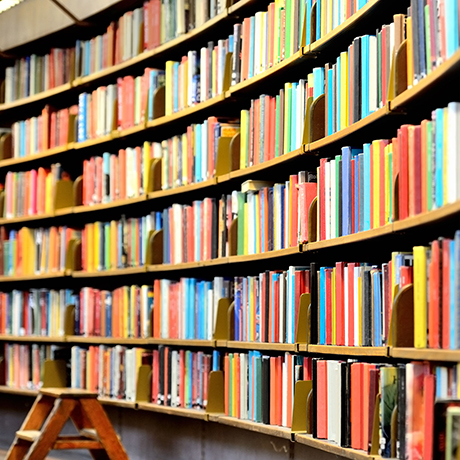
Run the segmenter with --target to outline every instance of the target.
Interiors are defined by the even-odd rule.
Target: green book
[[[425,32],[426,44],[426,64],[427,74],[430,74],[432,70],[431,49],[431,41],[430,22],[430,18],[429,5],[426,5],[424,9],[425,22],[425,26],[426,34]]]
[[[110,223],[107,223],[104,225],[105,243],[106,248],[110,248],[109,249],[105,251],[105,261],[104,266],[105,264],[105,269],[108,270],[112,268],[110,265],[110,250],[111,246],[110,233]]]
[[[427,187],[427,210],[429,211],[433,209],[433,184],[432,180],[433,170],[433,162],[434,158],[433,151],[433,121],[428,121],[426,125],[426,156],[427,154],[426,163],[426,171],[427,175],[426,179]]]
[[[292,15],[293,17],[292,10],[292,0],[286,0],[285,7],[286,11],[285,16],[285,44],[284,49],[285,47],[284,58],[287,59],[291,54],[292,43],[291,40],[292,24],[293,20]]]

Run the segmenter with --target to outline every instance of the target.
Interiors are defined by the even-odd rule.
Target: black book
[[[362,328],[363,346],[372,346],[372,296],[370,267],[361,267],[362,285],[362,293],[363,321]]]
[[[273,252],[274,248],[274,227],[273,223],[274,219],[273,217],[274,211],[274,188],[269,186],[268,191],[268,217],[269,221],[268,236],[268,250]]]
[[[162,405],[164,405],[164,355],[165,351],[163,345],[159,345],[158,349],[159,353],[159,382],[158,393],[157,404]]]
[[[240,82],[240,71],[241,55],[240,57],[241,51],[241,28],[242,28],[241,24],[235,24],[233,29],[234,41],[234,49],[232,57],[232,80],[231,84],[234,85]]]
[[[166,390],[165,405],[170,406],[171,406],[171,392],[172,384],[171,380],[172,368],[172,350],[168,348],[167,359],[167,368],[168,376],[167,374],[168,381],[168,385]]]
[[[262,422],[266,424],[270,423],[270,356],[262,356]]]
[[[397,431],[396,454],[398,459],[405,459],[406,454],[405,441],[406,428],[405,424],[406,408],[406,368],[405,364],[398,364],[398,396]]]
[[[312,426],[312,432],[313,438],[317,438],[317,422],[316,418],[317,410],[317,364],[318,358],[312,358],[312,377],[313,381],[312,386],[313,390],[312,405],[312,418],[311,422]]]
[[[353,90],[352,113],[352,122],[354,123],[360,120],[361,116],[361,41],[359,37],[358,37],[353,40],[353,65],[354,69],[353,78]]]
[[[341,362],[339,363],[341,375],[341,441],[341,447],[349,447],[351,443],[351,434],[350,411],[350,379],[349,364],[345,362]]]
[[[310,333],[310,344],[317,344],[319,335],[318,308],[318,274],[317,263],[313,262],[310,265],[310,296],[311,300],[310,315],[310,322],[311,326]]]

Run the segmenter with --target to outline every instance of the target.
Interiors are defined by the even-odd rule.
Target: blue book
[[[177,89],[178,90],[173,90],[173,111],[176,112],[179,110],[178,101],[179,89],[178,91],[179,85],[179,62],[174,62],[173,67],[173,80],[174,78],[173,88]],[[193,87],[193,81],[192,83],[192,89]]]
[[[156,211],[158,212],[155,212],[155,230],[160,230],[162,227],[162,214],[160,211]]]
[[[328,113],[327,130],[327,135],[333,134],[334,130],[334,122],[333,124],[334,116],[334,96],[333,92],[334,82],[334,73],[333,69],[329,69],[327,73],[328,83],[328,87],[327,102],[326,100]]]
[[[254,46],[250,46],[249,66],[248,73],[248,78],[250,78],[254,76]],[[250,39],[250,43],[255,43],[255,16],[251,16],[250,21],[250,32],[251,36]]]
[[[75,71],[76,75],[74,76],[78,77],[81,76],[82,71],[83,70],[77,66],[81,65],[81,48],[82,44],[81,40],[77,39],[75,45],[75,64],[76,68]]]
[[[284,206],[285,202],[284,198],[283,198],[279,201],[281,201],[281,214],[280,219],[282,223],[281,228],[281,248],[285,249],[284,248],[285,236],[285,224],[284,226],[285,218],[285,213]],[[280,197],[284,197],[285,191],[285,185],[281,183],[280,190]]]
[[[370,176],[371,172],[370,167],[370,144],[364,144],[364,169],[363,173],[364,179],[364,186],[363,190],[364,200],[364,214],[363,231],[370,230],[371,226],[370,200]],[[360,180],[361,182],[361,175]]]
[[[450,291],[449,293],[450,297],[450,323],[449,327],[450,337],[450,349],[456,349],[455,338],[456,328],[455,321],[452,319],[456,318],[456,309],[458,306],[458,299],[456,299],[456,293],[455,282],[458,270],[458,266],[455,259],[455,240],[451,240],[449,244],[450,271],[449,277],[450,287],[449,285]]]
[[[260,352],[255,352],[254,361],[254,366],[255,376],[254,387],[255,393],[254,397],[255,403],[254,413],[256,422],[262,422],[262,360]]]
[[[220,352],[217,350],[213,350],[212,365],[212,371],[219,371],[220,369]]]
[[[446,40],[446,52],[447,58],[451,57],[459,47],[459,21],[458,0],[445,0],[445,14],[446,22],[445,26],[447,39]]]
[[[454,316],[449,320],[456,325],[455,326],[453,348],[458,349],[460,348],[460,230],[455,231],[454,244],[454,255],[455,275],[454,289],[455,287],[454,296],[455,300],[454,311],[455,309]]]
[[[368,0],[358,0],[358,9],[359,9],[366,5],[367,1]]]
[[[103,156],[103,174],[102,193],[102,197],[103,203],[107,203],[111,201],[110,190],[110,153],[104,151]]]
[[[240,326],[241,314],[241,294],[242,294],[240,289],[235,289],[234,311],[235,321],[235,329],[234,327],[235,333],[234,340],[242,341]],[[239,284],[237,280],[235,280],[235,287]]]
[[[362,158],[362,151],[356,155],[354,165],[355,169],[354,172],[355,176],[354,187],[354,207],[355,213],[353,217],[355,224],[354,226],[356,234],[359,230],[360,214],[360,199],[359,180],[359,176],[360,158]]]
[[[105,304],[106,326],[106,336],[108,337],[112,337],[112,292],[108,291],[106,291],[105,300]]]
[[[369,66],[369,35],[365,35],[361,37],[361,118],[364,118],[369,115]]]
[[[436,146],[435,159],[435,204],[437,208],[443,206],[444,202],[444,183],[443,179],[444,173],[444,125],[444,109],[440,108],[435,110],[436,123],[435,126],[435,142]]]
[[[90,41],[88,39],[85,44],[85,70],[84,75],[87,76],[91,73],[91,68],[90,63],[92,54],[91,45]]]
[[[26,138],[25,129],[25,123],[26,122],[22,121],[19,126],[20,126],[20,157],[25,157]]]
[[[311,16],[312,0],[306,0],[305,6],[306,12],[306,45],[310,45],[311,33]]]
[[[313,100],[317,100],[315,99],[324,93],[325,89],[324,88],[324,67],[315,67],[317,68],[313,68],[313,86],[314,84],[313,93]]]
[[[321,345],[326,345],[326,276],[325,267],[320,267],[320,297],[319,326],[320,327],[319,334],[320,332],[319,343]]]

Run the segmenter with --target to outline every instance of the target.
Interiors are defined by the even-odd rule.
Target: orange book
[[[367,363],[362,363],[362,403],[361,410],[362,408],[361,417],[362,422],[361,424],[362,428],[361,439],[361,449],[367,451],[368,451],[369,441],[369,399],[370,377],[370,370],[375,369],[375,365]]]
[[[229,362],[229,357],[228,353],[227,353],[224,358],[224,381],[225,379],[224,386],[224,397],[225,415],[229,416],[229,398],[230,394],[229,389],[230,369]]]
[[[317,363],[317,377],[318,381],[317,386],[317,437],[320,439],[327,439],[328,435],[327,426],[327,360],[318,360]]]
[[[287,365],[287,399],[286,403],[287,405],[287,414],[286,421],[287,427],[291,427],[292,421],[292,415],[293,393],[293,384],[294,386],[293,377],[293,372],[292,359],[293,357],[289,354],[286,355]]]

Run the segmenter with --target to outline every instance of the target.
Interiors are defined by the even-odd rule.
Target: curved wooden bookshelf
[[[77,278],[95,278],[102,277],[125,276],[134,275],[144,273],[147,271],[145,266],[139,267],[129,267],[120,269],[116,269],[99,271],[72,271],[72,277]]]
[[[4,385],[0,385],[0,393],[16,395],[34,397],[38,395],[38,391],[36,390],[15,388]]]
[[[414,348],[403,348],[391,347],[389,351],[391,357],[411,360],[420,360],[450,362],[460,362],[460,350],[440,349],[430,349],[426,348],[422,349]]]
[[[152,403],[144,402],[138,402],[135,407],[139,410],[154,412],[196,419],[206,421],[208,421],[209,416],[204,410],[196,409],[192,409],[177,407],[164,406]]]
[[[368,460],[380,458],[380,457],[372,455],[367,454],[366,452],[349,448],[345,448],[338,446],[338,445],[328,441],[314,438],[310,435],[306,434],[295,434],[294,440],[300,444],[306,445],[314,448],[320,450],[345,458],[355,460]]]
[[[183,194],[211,187],[217,184],[218,180],[218,176],[204,181],[171,188],[156,191],[148,193],[148,199],[152,200],[165,197],[174,196],[179,194]]]
[[[257,350],[292,352],[297,352],[297,344],[283,343],[257,342],[249,341],[238,341],[230,340],[225,342],[225,347],[231,349]],[[219,346],[223,346],[222,344]]]
[[[212,339],[211,340],[201,339],[187,339],[153,338],[146,339],[148,344],[159,345],[177,346],[184,347],[193,347],[214,348],[216,345],[216,341]]]
[[[62,343],[67,341],[65,337],[60,337],[38,336],[30,335],[26,336],[4,335],[0,335],[0,342],[15,342],[38,343]]]
[[[12,224],[25,223],[34,222],[38,220],[47,220],[56,217],[55,214],[35,214],[37,215],[26,216],[22,216],[7,218],[0,218],[0,225],[8,225]]]
[[[113,406],[130,409],[135,409],[136,407],[136,402],[132,401],[129,401],[118,399],[107,397],[98,397],[98,400],[104,405]]]
[[[80,344],[115,345],[128,345],[132,346],[141,345],[148,345],[148,339],[140,338],[125,338],[93,336],[81,336],[73,335],[71,336],[66,336],[65,341],[69,343]]]
[[[0,276],[0,282],[8,283],[29,281],[44,280],[58,278],[63,278],[69,275],[65,272],[53,272],[49,273],[35,275],[23,275],[3,276],[5,275]]]
[[[228,263],[235,263],[255,261],[268,259],[287,256],[293,255],[299,253],[299,246],[292,247],[278,250],[277,250],[260,253],[254,254],[237,255],[228,257]]]
[[[107,203],[103,203],[91,205],[80,206],[76,206],[72,207],[69,213],[78,214],[86,213],[97,212],[120,207],[124,207],[142,202],[147,200],[148,198],[146,194],[140,195],[142,196],[127,199],[119,200]]]
[[[63,153],[74,149],[75,143],[71,142],[63,146],[56,147],[51,149],[31,155],[23,157],[17,158],[11,158],[0,160],[0,169],[3,169],[25,163],[32,162],[46,158],[50,158],[59,155]]]
[[[384,346],[380,347],[343,346],[325,345],[314,345],[310,344],[307,346],[303,344],[299,346],[299,351],[308,351],[308,353],[327,354],[339,355],[352,356],[363,356],[384,357],[388,357],[388,347]],[[305,346],[306,350],[303,350],[300,348]]]

